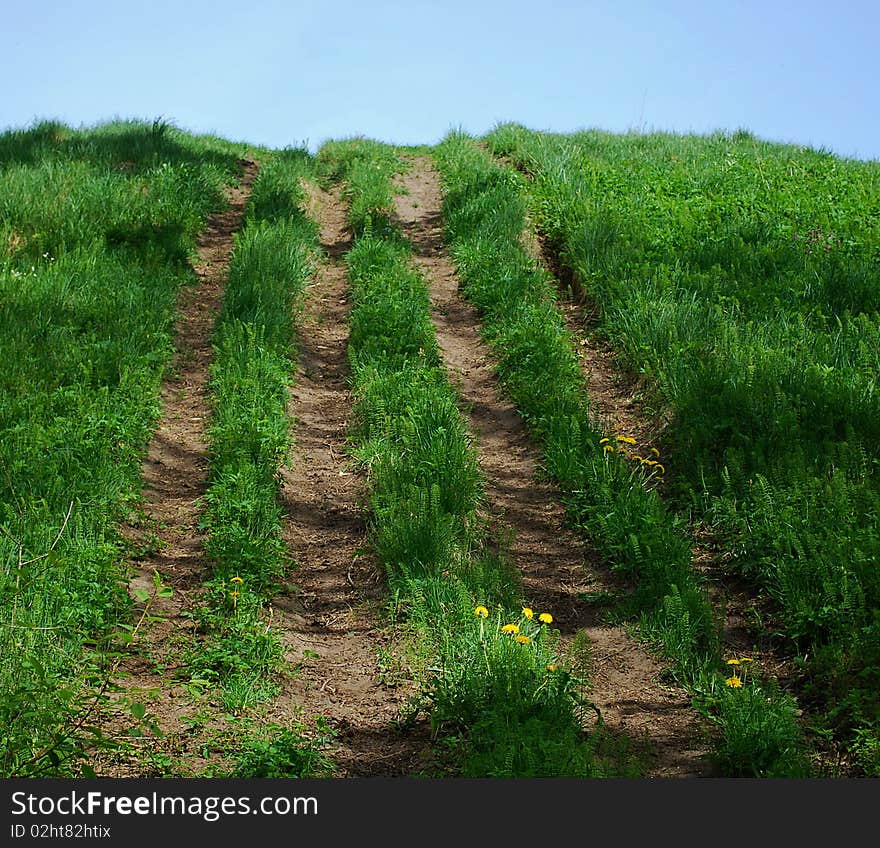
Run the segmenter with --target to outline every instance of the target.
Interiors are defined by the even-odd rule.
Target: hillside
[[[480,139],[455,131],[432,147],[402,148],[359,137],[279,151],[132,120],[81,130],[50,122],[0,135],[0,638],[1,776],[6,777],[880,777],[880,532],[880,397],[880,166],[738,134],[545,133],[506,123]]]

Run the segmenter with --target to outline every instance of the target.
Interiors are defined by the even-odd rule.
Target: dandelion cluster
[[[553,615],[547,611],[536,614],[533,608],[524,605],[521,609],[521,618],[519,622],[508,621],[502,624],[502,620],[499,616],[496,632],[512,638],[515,643],[525,646],[538,644],[545,626],[553,623]],[[474,616],[480,620],[479,632],[481,640],[485,638],[486,630],[483,620],[489,617],[489,609],[483,604],[474,607],[473,612]],[[553,663],[546,665],[546,671],[555,671],[557,666]]]
[[[754,661],[751,657],[734,657],[726,661],[732,672],[732,676],[726,679],[725,683],[729,688],[738,689],[743,687],[745,680],[748,665]]]
[[[658,472],[662,475],[665,474],[665,467],[659,462],[660,452],[656,447],[649,448],[648,453],[652,455],[647,457],[630,449],[638,443],[632,436],[615,435],[616,447],[609,438],[600,438],[599,445],[605,454],[623,454],[626,459],[650,469],[651,473]]]

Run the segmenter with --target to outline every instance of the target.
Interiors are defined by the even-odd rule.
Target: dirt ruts
[[[410,697],[418,691],[396,659],[389,628],[382,626],[385,578],[367,547],[361,480],[350,465],[346,441],[353,406],[348,381],[348,287],[343,256],[352,243],[338,189],[329,193],[307,182],[309,215],[320,224],[321,243],[326,256],[307,290],[298,333],[298,368],[288,409],[294,421],[295,446],[291,466],[283,470],[282,503],[285,511],[284,538],[297,564],[288,577],[296,590],[273,600],[274,616],[291,662],[298,668],[272,709],[275,714],[303,714],[307,721],[321,715],[337,737],[330,753],[338,769],[336,776],[393,776],[417,774],[429,755],[429,738],[423,723],[395,730]]]
[[[535,263],[546,270],[556,281],[560,295],[559,308],[575,347],[597,421],[607,436],[625,435],[636,439],[635,452],[646,455],[651,447],[662,448],[666,429],[674,419],[672,411],[653,400],[646,404],[647,380],[626,371],[612,347],[597,335],[599,308],[580,284],[573,271],[562,264],[548,239],[538,232],[531,221],[527,221],[523,234],[523,245]],[[707,588],[715,610],[725,611],[720,633],[725,656],[750,655],[765,674],[775,678],[786,688],[790,688],[796,675],[781,645],[778,627],[755,628],[755,621],[773,622],[776,614],[768,600],[757,596],[744,580],[724,572],[723,564],[728,557],[707,528],[698,526],[693,529],[692,566],[707,580]],[[668,480],[660,477],[656,486],[659,496],[665,497]]]
[[[129,582],[130,593],[147,592],[149,617],[138,630],[131,652],[119,662],[117,708],[108,713],[105,732],[111,735],[138,727],[126,704],[136,702],[146,706],[146,721],[162,730],[162,737],[146,729],[141,738],[142,755],[134,762],[98,762],[101,776],[141,776],[158,750],[173,751],[179,760],[186,746],[185,718],[196,710],[192,699],[181,698],[181,685],[169,683],[169,668],[179,664],[181,640],[193,631],[193,621],[186,617],[207,574],[200,521],[200,499],[206,492],[209,468],[206,428],[211,413],[208,388],[212,352],[211,333],[224,296],[235,233],[239,230],[259,164],[250,160],[241,160],[241,181],[226,190],[227,208],[210,216],[198,240],[198,262],[193,266],[197,282],[180,293],[172,362],[161,388],[161,415],[142,462],[142,518],[121,530],[133,546],[143,551],[132,562],[136,570]],[[155,596],[155,576],[174,591],[170,597]],[[134,614],[145,611],[142,602]]]
[[[441,215],[442,195],[438,176],[428,156],[410,156],[408,172],[400,178],[394,211],[397,222],[415,247],[416,263],[429,282],[436,333],[446,363],[467,410],[487,482],[487,500],[491,522],[502,537],[508,527],[514,532],[510,552],[523,575],[526,599],[533,607],[550,611],[565,641],[584,631],[590,640],[592,700],[598,706],[609,729],[632,738],[639,749],[651,755],[649,776],[690,777],[709,776],[707,736],[686,692],[661,682],[662,664],[643,644],[631,638],[623,627],[603,624],[595,607],[582,599],[582,595],[612,589],[610,577],[593,552],[566,527],[557,491],[540,473],[540,456],[515,408],[502,397],[492,366],[492,354],[479,335],[479,319],[475,310],[459,295],[456,274],[444,248]]]

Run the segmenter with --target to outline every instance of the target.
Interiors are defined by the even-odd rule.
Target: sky
[[[761,0],[582,0],[482,0],[330,2],[311,0],[153,0],[128,4],[124,0],[0,0],[0,130],[26,128],[38,120],[54,119],[79,128],[118,118],[163,119],[182,129],[275,148],[305,145],[314,150],[325,140],[362,136],[397,144],[435,144],[454,128],[480,136],[501,122],[514,121],[535,130],[694,133],[746,129],[763,139],[824,149],[845,157],[880,161],[880,0]]]

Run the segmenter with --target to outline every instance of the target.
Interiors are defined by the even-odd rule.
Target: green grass
[[[585,533],[626,587],[616,605],[619,615],[639,620],[642,632],[661,646],[676,678],[694,693],[704,712],[717,719],[720,706],[710,695],[728,675],[722,659],[718,621],[699,576],[691,569],[691,540],[682,519],[669,510],[653,485],[658,466],[623,458],[622,444],[605,435],[591,411],[589,397],[572,341],[557,306],[554,282],[527,254],[520,239],[525,225],[525,180],[513,171],[499,166],[467,136],[451,133],[435,151],[445,190],[444,217],[447,238],[463,282],[463,292],[481,311],[482,332],[497,357],[497,371],[504,390],[518,408],[543,449],[546,471],[560,484],[570,521]],[[757,732],[752,740],[756,752],[764,751],[770,764],[765,775],[784,769],[799,777],[804,772],[803,745],[796,722],[789,721],[788,731],[798,744],[786,750],[784,763],[772,734]],[[722,773],[731,774],[738,768],[719,750],[716,763]],[[778,701],[756,698],[755,703],[776,711]],[[753,676],[748,687],[759,685]],[[779,713],[791,718],[793,711]]]
[[[206,643],[195,646],[187,660],[191,674],[219,684],[225,709],[237,713],[275,695],[283,654],[279,637],[266,620],[265,600],[277,590],[280,580],[291,563],[281,533],[282,510],[278,501],[280,468],[289,458],[291,421],[286,413],[295,355],[295,328],[302,295],[313,268],[313,255],[317,247],[317,231],[302,209],[303,194],[299,179],[311,174],[312,162],[306,151],[291,150],[273,157],[257,174],[242,230],[236,236],[223,307],[214,328],[214,359],[210,368],[213,411],[209,432],[211,470],[202,523],[207,532],[206,551],[213,564],[207,599],[196,614],[202,629],[211,635]]]
[[[670,494],[677,509],[710,527],[733,557],[728,565],[774,599],[783,632],[803,668],[800,688],[819,719],[814,730],[846,746],[876,734],[880,719],[877,708],[880,584],[876,567],[880,497],[876,459],[880,440],[877,385],[880,234],[880,167],[804,148],[762,142],[745,132],[699,138],[664,134],[614,136],[596,131],[565,136],[533,133],[514,125],[499,126],[487,139],[492,151],[509,156],[535,179],[529,191],[532,216],[587,295],[601,307],[599,330],[615,346],[628,370],[646,375],[674,419],[664,438],[677,483]],[[873,775],[870,758],[863,765]]]
[[[166,125],[128,122],[75,131],[55,122],[0,135],[0,361],[0,527],[0,639],[4,661],[0,676],[0,770],[6,776],[61,776],[80,772],[113,657],[114,632],[129,625],[132,607],[125,589],[124,542],[116,528],[133,511],[140,492],[140,457],[159,413],[159,386],[170,352],[177,291],[195,280],[189,262],[206,215],[221,206],[223,185],[236,179],[241,147],[214,139],[191,137]]]
[[[291,561],[281,541],[278,475],[291,441],[286,406],[294,358],[296,310],[316,243],[316,227],[302,214],[301,176],[342,184],[356,241],[347,259],[354,299],[349,350],[356,398],[353,450],[370,483],[371,542],[386,569],[393,606],[412,622],[435,666],[423,702],[458,774],[517,776],[618,774],[632,768],[601,731],[582,733],[590,711],[588,678],[557,651],[550,629],[520,645],[496,626],[519,621],[525,599],[512,564],[488,542],[479,517],[483,485],[458,399],[447,380],[432,329],[426,283],[413,269],[411,248],[391,224],[395,175],[405,168],[405,150],[360,137],[326,143],[315,158],[300,150],[267,151],[155,122],[118,121],[80,130],[52,121],[0,134],[0,568],[0,772],[9,777],[89,774],[88,749],[104,744],[94,727],[118,653],[136,626],[126,588],[129,550],[119,530],[139,512],[141,457],[160,412],[159,388],[170,358],[176,304],[181,287],[193,284],[196,236],[249,155],[264,161],[236,244],[228,291],[213,334],[211,476],[203,513],[213,571],[198,618],[207,637],[188,656],[194,672],[219,684],[227,710],[243,712],[272,694],[282,654],[264,607]],[[735,776],[800,776],[804,771],[802,730],[846,755],[866,776],[880,775],[880,588],[878,368],[880,364],[880,166],[761,140],[744,131],[697,138],[666,134],[538,133],[507,123],[482,139],[491,152],[517,167],[501,167],[461,133],[430,149],[444,174],[446,231],[466,296],[478,307],[503,386],[544,451],[546,471],[563,489],[566,509],[628,588],[614,606],[664,647],[676,677],[694,688],[697,705],[717,727],[716,766]],[[607,451],[561,314],[555,283],[524,254],[519,240],[528,213],[574,287],[598,307],[595,331],[617,351],[621,366],[644,379],[650,406],[670,411],[672,420],[657,446],[668,482],[656,487],[659,468]],[[752,668],[742,689],[728,687],[715,613],[689,563],[693,528],[709,529],[725,554],[725,566],[769,599],[798,671],[797,702]],[[241,769],[289,776],[324,767],[293,725],[242,750]]]

